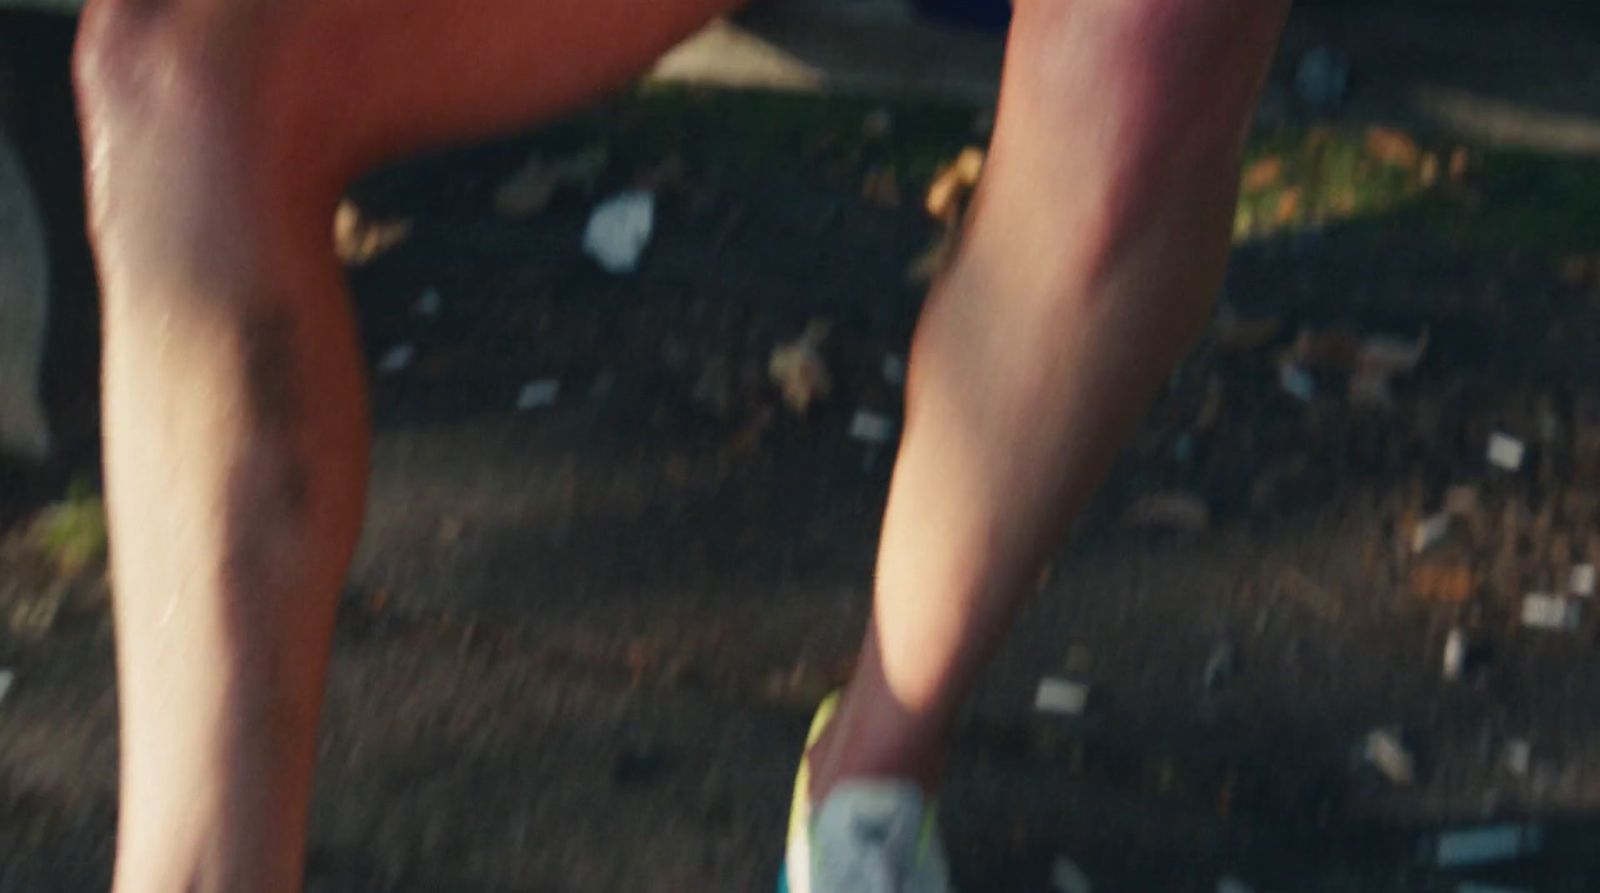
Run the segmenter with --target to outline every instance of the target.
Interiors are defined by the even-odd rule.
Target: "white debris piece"
[[[415,311],[417,315],[430,318],[437,316],[442,308],[442,296],[438,289],[429,287],[421,294],[415,306]]]
[[[1508,471],[1516,471],[1520,469],[1525,455],[1525,445],[1521,440],[1502,432],[1493,432],[1489,438],[1487,450],[1487,458],[1490,464],[1497,468]]]
[[[1504,764],[1507,770],[1513,775],[1520,778],[1525,777],[1529,774],[1531,768],[1532,752],[1531,744],[1528,740],[1518,738],[1507,742],[1504,755]]]
[[[1218,880],[1216,889],[1217,893],[1253,893],[1252,888],[1240,881],[1232,877],[1226,876]]]
[[[1453,628],[1447,636],[1443,654],[1443,676],[1448,681],[1454,681],[1460,678],[1465,667],[1467,648],[1466,634],[1461,628]]]
[[[849,429],[849,436],[855,439],[873,446],[883,445],[892,439],[895,429],[895,423],[886,416],[865,410],[858,410],[852,419]]]
[[[560,381],[552,379],[544,379],[530,382],[524,385],[520,391],[516,401],[516,409],[523,411],[529,411],[554,405],[559,395],[560,389]]]
[[[1578,606],[1563,596],[1540,593],[1531,593],[1525,595],[1521,612],[1521,621],[1523,625],[1532,628],[1552,630],[1572,630],[1578,626]]]
[[[1412,544],[1412,553],[1421,554],[1441,542],[1448,535],[1452,519],[1452,515],[1447,510],[1424,519],[1417,524],[1413,531]]]
[[[1089,693],[1089,685],[1055,677],[1045,677],[1040,681],[1035,698],[1035,710],[1042,713],[1076,716],[1083,713],[1087,704]]]
[[[407,343],[394,346],[384,353],[377,365],[378,371],[383,374],[393,374],[398,373],[409,367],[415,357],[416,351],[413,345]]]
[[[1309,373],[1297,364],[1290,362],[1283,362],[1279,368],[1279,384],[1282,390],[1302,402],[1308,403],[1314,398],[1316,389],[1315,381]]]
[[[1393,732],[1381,729],[1370,731],[1366,738],[1363,750],[1363,758],[1393,784],[1400,785],[1410,785],[1415,779],[1414,759]]]
[[[1051,878],[1052,885],[1057,893],[1092,893],[1092,885],[1087,876],[1072,860],[1066,857],[1058,857],[1052,865]]]
[[[1482,865],[1514,859],[1537,852],[1542,842],[1542,832],[1538,826],[1516,824],[1500,824],[1440,833],[1435,841],[1433,862],[1440,868],[1455,868]]]
[[[5,670],[0,670],[0,703],[2,703],[15,681],[15,673],[11,670],[7,669]]]
[[[1588,598],[1594,594],[1596,579],[1596,570],[1594,564],[1577,564],[1570,570],[1568,590],[1572,595]]]
[[[653,232],[655,209],[654,193],[642,190],[634,190],[619,194],[599,204],[590,217],[583,239],[583,249],[608,273],[623,274],[635,271]]]
[[[906,380],[906,361],[901,356],[894,354],[887,354],[882,358],[881,373],[884,380],[889,384],[899,386],[904,384]]]

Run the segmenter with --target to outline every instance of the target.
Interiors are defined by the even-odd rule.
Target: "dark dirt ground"
[[[314,809],[310,888],[317,891],[767,890],[777,868],[791,776],[812,704],[846,670],[867,606],[875,530],[890,463],[845,435],[857,407],[898,412],[879,361],[906,348],[921,294],[901,274],[932,233],[917,200],[934,163],[972,139],[970,110],[906,106],[882,143],[855,135],[867,104],[667,92],[625,98],[540,134],[419,160],[371,178],[355,194],[369,212],[412,219],[410,239],[351,273],[370,361],[403,342],[417,349],[408,369],[372,379],[377,434],[366,536],[341,607]],[[1051,861],[1070,854],[1102,890],[1211,890],[1229,874],[1260,890],[1454,890],[1463,873],[1431,870],[1416,849],[1435,828],[1492,819],[1531,819],[1547,829],[1540,856],[1470,875],[1539,890],[1594,889],[1600,866],[1589,839],[1600,819],[1600,619],[1587,603],[1578,632],[1551,634],[1518,626],[1522,593],[1557,588],[1572,563],[1600,561],[1600,299],[1594,279],[1561,275],[1562,259],[1578,248],[1600,256],[1595,204],[1540,202],[1569,183],[1600,191],[1593,161],[1484,161],[1453,196],[1240,244],[1224,299],[1244,316],[1283,321],[1270,344],[1231,350],[1218,329],[1188,359],[1006,643],[960,727],[944,813],[962,890],[1046,891]],[[95,570],[64,576],[20,536],[24,520],[94,465],[91,378],[80,362],[50,379],[67,457],[47,471],[5,471],[11,537],[0,551],[0,664],[18,675],[0,710],[0,891],[80,891],[104,885],[114,816],[115,702],[104,584]],[[493,187],[537,145],[560,152],[601,138],[613,148],[596,197],[653,174],[675,154],[684,174],[663,184],[655,239],[637,276],[602,275],[576,247],[592,199],[569,191],[531,221],[505,221],[489,209]],[[1304,405],[1279,390],[1274,360],[1302,328],[1432,337],[1389,412],[1350,406],[1339,363],[1312,369],[1318,396]],[[833,396],[803,421],[782,412],[764,374],[769,351],[818,316],[832,320]],[[1178,489],[1198,495],[1215,520],[1196,534],[1127,529],[1119,519],[1141,495]],[[1453,484],[1476,487],[1481,508],[1420,559],[1399,546]],[[1066,674],[1094,685],[1088,715],[1067,724],[1040,719],[1030,707],[1039,677]],[[1417,757],[1417,782],[1395,787],[1355,758],[1372,728],[1393,729]],[[1566,223],[1523,246],[1471,226],[1520,200]],[[897,209],[859,198],[863,168],[894,161],[907,197]],[[1499,473],[1483,462],[1484,441],[1497,428],[1529,442],[1523,470]],[[1419,565],[1467,574],[1467,597],[1451,604],[1417,596]],[[1441,649],[1451,627],[1470,632],[1475,660],[1460,682],[1441,679]],[[515,412],[518,388],[541,377],[562,382],[555,407]],[[1236,669],[1208,690],[1204,668],[1222,644],[1237,654]],[[1502,755],[1514,738],[1532,745],[1526,772],[1509,771]],[[414,311],[426,287],[444,296],[437,318]],[[92,336],[81,327],[55,335],[58,350]]]

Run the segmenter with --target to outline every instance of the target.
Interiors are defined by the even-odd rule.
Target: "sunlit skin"
[[[616,87],[732,0],[478,0],[92,0],[81,30],[76,71],[88,151],[92,230],[104,293],[106,449],[122,725],[121,807],[114,888],[121,893],[298,891],[317,724],[336,600],[361,521],[368,445],[364,385],[347,293],[328,236],[332,210],[346,182],[378,162],[422,148],[529,126]],[[880,546],[873,622],[839,719],[811,753],[816,798],[845,778],[890,774],[937,786],[948,728],[976,673],[998,642],[1043,557],[1104,472],[1125,433],[1199,327],[1222,275],[1240,142],[1288,0],[1024,0],[1017,4],[991,158],[960,253],[932,292],[912,349],[905,430]]]

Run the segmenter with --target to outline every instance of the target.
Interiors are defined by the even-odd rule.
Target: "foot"
[[[796,785],[784,868],[779,882],[778,893],[950,893],[947,864],[937,825],[935,809],[919,781],[903,778],[852,778],[830,785],[820,804],[813,805],[809,754],[802,762]],[[831,697],[820,707],[808,739],[808,752],[828,726],[836,709],[836,698]]]

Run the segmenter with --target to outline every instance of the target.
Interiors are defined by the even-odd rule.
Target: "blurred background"
[[[674,49],[642,83],[572,117],[511,138],[404,162],[354,186],[333,233],[359,306],[377,427],[366,535],[342,603],[314,806],[310,890],[345,891],[763,890],[775,879],[794,765],[814,702],[846,676],[864,619],[909,333],[983,160],[1007,9],[981,0],[770,0]],[[1056,561],[961,724],[946,802],[956,875],[966,891],[1080,891],[1059,867],[1067,859],[1100,890],[1588,890],[1600,880],[1600,617],[1592,605],[1600,519],[1600,24],[1593,3],[1459,1],[1321,2],[1299,4],[1274,67],[1247,150],[1231,270],[1214,324],[1182,365]],[[68,69],[74,10],[0,0],[0,341],[0,439],[16,454],[0,460],[0,892],[103,889],[114,825],[115,701],[98,468],[96,311]],[[642,251],[585,237],[595,217],[634,216],[650,206]],[[1064,716],[1034,707],[1042,681],[1087,687],[1087,707]],[[23,408],[37,392],[50,443]]]

